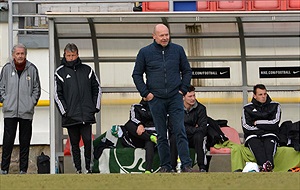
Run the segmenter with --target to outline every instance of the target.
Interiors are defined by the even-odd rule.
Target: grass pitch
[[[33,174],[21,175],[17,174],[1,175],[0,178],[0,190],[5,190],[9,189],[16,190],[68,190],[87,190],[91,189],[112,190],[118,189],[139,190],[160,190],[158,189],[185,190],[195,189],[200,190],[204,189],[207,190],[249,190],[300,190],[300,173],[283,172],[263,173],[224,173],[210,172],[208,173],[183,173],[179,174],[175,173],[159,174],[88,174]]]

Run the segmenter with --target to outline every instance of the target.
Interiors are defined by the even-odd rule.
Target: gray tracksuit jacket
[[[27,60],[25,68],[19,78],[17,71],[13,62],[5,64],[1,71],[0,78],[0,101],[3,105],[2,111],[5,118],[16,118],[14,117],[25,119],[33,119],[34,108],[38,101],[40,97],[41,93],[40,79],[39,78],[38,70],[34,64]]]

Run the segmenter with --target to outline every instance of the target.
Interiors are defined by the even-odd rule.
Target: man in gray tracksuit
[[[18,44],[13,47],[12,52],[13,61],[4,65],[0,75],[0,102],[4,104],[2,109],[4,117],[4,129],[2,153],[1,169],[3,174],[8,174],[11,157],[18,124],[19,124],[20,161],[20,174],[24,174],[27,173],[28,165],[29,150],[32,133],[32,121],[34,113],[34,109],[40,97],[41,91],[40,81],[37,67],[32,63],[26,59],[27,51],[26,47],[22,44]]]

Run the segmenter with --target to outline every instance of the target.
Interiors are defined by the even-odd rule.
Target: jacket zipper
[[[20,80],[22,76],[23,73],[23,71],[19,77],[17,70],[15,70],[17,78],[18,87],[17,100],[17,114],[16,112],[18,118],[19,116],[19,95],[20,87],[19,89],[20,84],[19,86],[20,83]]]
[[[164,78],[165,82],[164,80],[165,84],[165,93],[168,94],[168,90],[166,84],[167,86],[167,78],[166,71],[166,67],[165,63],[166,65],[165,60],[165,48],[163,48],[162,53],[163,59],[164,73]]]
[[[74,69],[73,67],[75,73],[77,86],[78,90],[79,100],[81,112],[82,119],[82,123],[85,124],[83,117],[82,103],[80,93],[79,83],[78,80],[76,67],[74,65]]]

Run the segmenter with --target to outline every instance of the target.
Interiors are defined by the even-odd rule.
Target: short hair
[[[165,24],[164,23],[162,24],[158,24],[154,26],[153,30],[153,34],[156,34],[157,30],[157,26],[162,25],[163,25],[168,28],[169,31],[169,27]]]
[[[195,87],[192,85],[191,84],[188,88],[188,92],[190,92],[195,91]]]
[[[12,49],[12,55],[16,50],[18,48],[23,48],[25,51],[25,55],[27,55],[27,49],[25,45],[21,43],[14,45]]]
[[[74,52],[77,52],[78,54],[78,47],[73,43],[69,43],[65,46],[64,50],[64,54],[66,51]]]
[[[260,84],[256,84],[253,88],[253,93],[256,94],[256,90],[258,89],[267,90],[265,86],[266,85]]]

